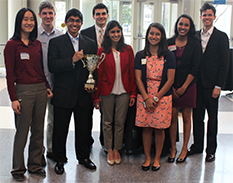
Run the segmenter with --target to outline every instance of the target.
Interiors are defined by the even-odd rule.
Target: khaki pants
[[[41,168],[41,161],[43,144],[43,140],[44,120],[46,106],[47,96],[47,90],[44,82],[39,84],[34,84],[26,85],[16,84],[16,92],[18,99],[21,99],[21,115],[15,114],[15,121],[16,131],[14,139],[13,154],[13,170],[10,172],[13,174],[24,174],[26,170],[24,162],[24,149],[27,141],[29,129],[30,128],[31,135],[30,137],[28,157],[28,162],[27,166],[29,171],[34,172]]]
[[[108,149],[112,149],[113,146],[114,145],[114,149],[119,150],[122,148],[123,141],[124,127],[125,122],[127,114],[129,103],[129,99],[130,95],[127,93],[123,93],[125,94],[117,95],[112,94],[105,96],[101,96],[101,106],[103,118],[103,122],[104,142],[104,146]],[[114,107],[115,105],[115,123],[114,130],[115,128],[114,137],[114,143],[113,145],[112,143],[113,136],[112,131],[113,121]]]

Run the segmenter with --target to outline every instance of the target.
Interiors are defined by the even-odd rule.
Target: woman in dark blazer
[[[172,38],[168,39],[168,46],[170,51],[173,51],[176,57],[176,68],[175,81],[173,85],[173,99],[172,120],[171,125],[169,130],[170,134],[171,146],[171,150],[170,154],[168,158],[168,162],[174,162],[175,156],[177,152],[176,147],[176,140],[178,112],[178,108],[182,108],[183,124],[183,146],[179,156],[176,160],[177,163],[181,163],[185,161],[187,156],[187,147],[190,136],[191,126],[191,114],[192,108],[196,108],[196,75],[197,75],[202,53],[201,46],[199,40],[195,37],[196,33],[195,28],[193,21],[191,17],[183,13],[177,20],[175,24],[175,34]]]
[[[102,111],[103,119],[104,144],[108,151],[107,161],[111,166],[115,163],[118,164],[122,161],[119,152],[122,147],[123,141],[124,125],[126,118],[128,106],[133,106],[135,102],[136,94],[136,88],[134,70],[134,54],[131,46],[125,44],[123,35],[122,28],[118,22],[113,20],[108,23],[105,33],[103,42],[102,47],[98,49],[97,56],[106,55],[98,70],[98,79],[97,90],[95,94],[94,100],[94,104],[95,108],[100,109],[100,100],[101,102],[101,107]],[[112,133],[113,125],[113,117],[115,112],[114,137]],[[115,139],[113,144],[112,139]]]

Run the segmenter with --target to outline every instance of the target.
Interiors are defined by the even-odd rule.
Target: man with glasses
[[[76,157],[80,164],[84,165],[87,169],[95,170],[96,168],[95,164],[89,159],[90,151],[90,147],[88,143],[89,134],[88,119],[90,109],[93,105],[91,99],[91,93],[94,91],[90,89],[84,89],[84,84],[88,77],[89,73],[86,67],[83,67],[82,59],[84,54],[96,54],[97,49],[94,41],[78,33],[83,23],[83,15],[78,9],[72,9],[67,12],[65,19],[65,23],[68,29],[67,33],[61,36],[51,39],[49,43],[48,58],[48,65],[49,69],[54,75],[54,96],[52,99],[52,103],[54,106],[54,120],[53,143],[53,150],[54,160],[56,161],[55,170],[56,174],[64,174],[64,163],[67,162],[66,151],[66,141],[68,133],[70,119],[73,112],[74,117],[75,127],[75,143]]]
[[[56,15],[53,4],[48,1],[44,1],[40,3],[39,8],[39,12],[38,14],[42,21],[41,25],[38,28],[38,35],[37,39],[41,42],[42,46],[43,56],[43,60],[44,72],[47,79],[50,85],[52,91],[53,87],[53,74],[49,72],[47,59],[48,45],[50,39],[58,36],[63,34],[63,32],[54,27],[53,24],[54,18]],[[48,112],[47,119],[47,134],[46,132],[47,140],[47,158],[49,158],[53,159],[52,146],[53,123],[53,107],[51,104],[51,99],[47,99],[47,114]],[[42,156],[42,166],[46,165],[45,159],[43,154]]]
[[[100,3],[93,7],[92,13],[93,17],[93,18],[95,21],[95,25],[92,26],[85,29],[80,32],[81,34],[86,36],[95,41],[97,47],[100,48],[103,40],[103,37],[104,35],[107,22],[108,17],[109,19],[108,8],[102,3]],[[93,106],[90,110],[89,121],[88,120],[89,126],[89,142],[90,148],[95,140],[92,137],[92,131],[93,121],[92,117],[93,115],[93,111],[94,107]],[[102,125],[102,121],[101,119],[100,133],[100,137],[99,137],[101,145],[102,145],[105,151],[107,150],[104,148],[103,135]]]

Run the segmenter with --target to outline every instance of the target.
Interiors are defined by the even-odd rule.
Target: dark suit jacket
[[[183,84],[186,80],[187,77],[190,73],[193,77],[194,75],[194,79],[190,84],[190,86],[197,82],[197,74],[199,69],[199,65],[201,60],[202,52],[200,41],[197,39],[190,37],[189,37],[182,56],[180,65],[178,67],[177,60],[176,63],[176,68],[175,81],[173,85],[175,88],[177,84],[177,81],[179,81],[179,84],[183,85]],[[175,37],[173,37],[167,40],[168,43],[168,46],[175,46]],[[176,50],[171,51],[177,56],[176,55]]]
[[[214,86],[218,86],[223,87],[227,76],[229,63],[229,41],[227,36],[224,32],[217,30],[219,29],[214,28],[213,32],[209,40],[205,51],[203,54],[202,59],[200,65],[200,72],[198,76],[198,79],[200,79],[201,83],[204,88],[213,88]],[[200,32],[202,31],[198,31],[197,33],[200,38]]]
[[[95,25],[92,26],[87,28],[83,30],[81,30],[80,34],[81,34],[88,37],[93,40],[95,41],[97,49],[98,49],[98,45],[96,35]]]
[[[73,65],[72,58],[75,52],[73,45],[67,32],[66,34],[60,36],[55,38],[51,39],[49,43],[48,54],[48,63],[49,71],[54,74],[54,85],[52,103],[55,106],[66,108],[73,108],[77,103],[82,107],[88,106],[91,101],[91,94],[87,93],[84,89],[84,85],[88,77],[89,72],[86,67],[84,68],[82,63],[83,62],[79,61],[74,64]],[[92,40],[85,36],[79,35],[79,50],[83,49],[84,54],[96,54],[97,48]]]

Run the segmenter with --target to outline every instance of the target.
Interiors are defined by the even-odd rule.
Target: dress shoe
[[[57,162],[54,168],[55,173],[58,174],[63,174],[64,172],[64,163],[62,162]]]
[[[172,163],[175,161],[175,157],[177,153],[177,149],[175,155],[173,158],[168,157],[167,162]],[[169,154],[169,156],[170,156],[170,155]]]
[[[186,161],[187,155],[186,153],[186,156],[182,159],[178,157],[176,160],[176,163],[182,163]]]
[[[12,174],[12,175],[15,180],[20,182],[25,180],[25,178],[24,174]]]
[[[43,167],[47,166],[46,165],[46,161],[44,155],[45,154],[42,154],[41,165]]]
[[[151,170],[154,171],[158,171],[160,169],[160,165],[159,167],[153,166],[152,166]]]
[[[46,157],[53,160],[53,152],[48,152],[47,150],[47,154]]]
[[[142,164],[142,170],[144,171],[148,171],[150,168],[151,164],[148,166],[143,166]],[[143,162],[143,164],[144,164],[144,163]]]
[[[113,160],[111,160],[107,159],[107,163],[110,165],[114,165],[115,161]]]
[[[106,147],[102,146],[102,150],[103,150],[105,154],[108,154],[108,151]]]
[[[206,158],[206,162],[211,162],[215,161],[215,155],[213,154],[208,154],[207,152]]]
[[[187,156],[190,156],[196,154],[200,154],[203,152],[201,151],[195,150],[192,146],[188,149]]]
[[[121,162],[121,158],[119,159],[114,159],[114,160],[116,164],[120,164]]]
[[[89,159],[81,159],[83,160],[79,160],[79,164],[81,164],[85,166],[87,168],[91,170],[96,170],[96,167],[94,163]]]
[[[46,177],[46,173],[44,169],[41,168],[36,171],[35,172],[29,171],[29,173],[33,174],[44,177],[45,175]]]

